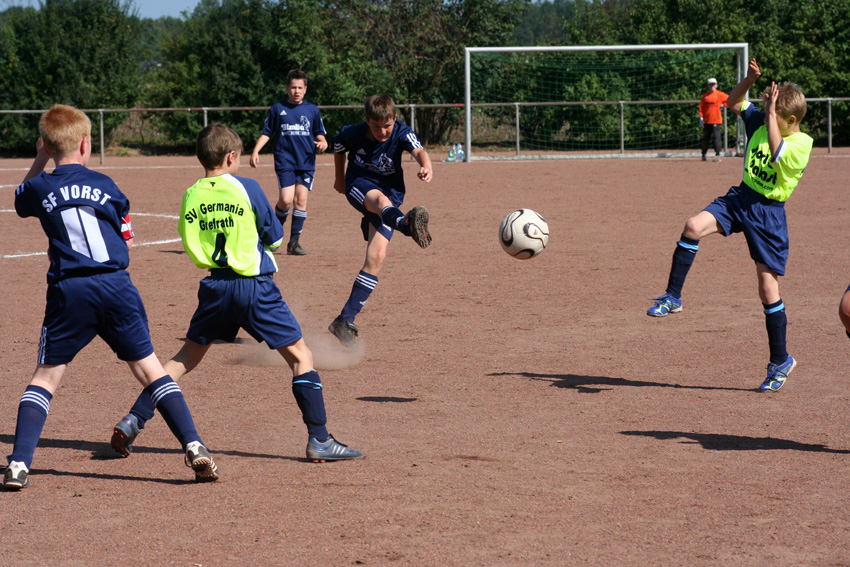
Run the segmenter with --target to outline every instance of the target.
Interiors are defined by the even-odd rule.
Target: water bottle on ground
[[[456,157],[456,161],[461,162],[465,161],[464,160],[464,149],[462,144],[458,143],[456,146],[456,149],[455,153]]]
[[[447,161],[452,162],[456,161],[456,148],[454,144],[450,144],[450,145],[448,149],[448,156]]]

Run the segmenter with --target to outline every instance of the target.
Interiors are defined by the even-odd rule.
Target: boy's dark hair
[[[40,117],[38,129],[44,145],[48,152],[55,158],[60,158],[72,154],[79,146],[84,137],[91,137],[91,122],[86,114],[74,107],[60,104],[55,104]]]
[[[394,101],[389,95],[383,94],[377,94],[365,98],[365,115],[367,119],[380,120],[395,119],[397,115],[396,108]]]
[[[243,145],[240,137],[232,128],[220,123],[214,123],[202,129],[197,138],[196,145],[196,155],[205,169],[210,170],[216,169],[222,165],[228,153],[235,151],[241,154],[243,149]]]
[[[287,75],[286,83],[288,87],[293,80],[303,80],[306,86],[308,81],[307,74],[300,69],[296,68],[289,71]]]

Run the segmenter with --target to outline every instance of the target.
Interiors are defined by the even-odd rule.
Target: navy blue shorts
[[[369,190],[378,189],[387,196],[395,207],[401,207],[403,200],[403,195],[396,192],[388,192],[374,182],[365,180],[358,179],[353,183],[346,183],[346,196],[349,203],[364,216],[364,223],[360,224],[364,235],[364,239],[368,240],[368,225],[370,224],[376,228],[377,232],[381,234],[390,241],[395,230],[384,224],[380,216],[367,210],[364,204],[365,195]]]
[[[271,276],[246,277],[237,275],[229,269],[213,270],[211,275],[200,282],[198,293],[198,306],[192,318],[186,338],[202,345],[207,345],[217,340],[229,342],[234,341],[240,328],[244,329],[257,341],[265,341],[272,350],[293,344],[302,338],[301,328],[285,302]]]
[[[278,179],[278,187],[283,188],[293,186],[298,183],[306,187],[310,191],[312,191],[315,171],[314,169],[305,170],[279,169],[275,168]]]
[[[48,286],[45,312],[37,362],[48,365],[68,364],[96,336],[100,336],[112,349],[120,360],[130,362],[143,359],[154,352],[150,337],[147,318],[143,303],[138,291],[131,281],[128,271],[121,270],[113,272],[96,274],[82,277],[70,277]]]
[[[716,199],[704,209],[713,215],[722,227],[724,237],[737,232],[744,232],[751,257],[754,261],[764,264],[779,276],[784,275],[789,251],[789,241],[786,214],[783,202],[768,199],[743,184],[739,187],[731,187],[727,194]]]

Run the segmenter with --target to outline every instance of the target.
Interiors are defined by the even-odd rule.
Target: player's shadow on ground
[[[34,475],[41,475],[64,476],[103,480],[142,481],[163,484],[178,485],[195,484],[195,481],[190,478],[182,479],[169,479],[122,475],[118,475],[101,473],[86,473],[63,471],[52,469],[46,469],[34,468],[29,472]],[[0,473],[5,471],[4,468]]]
[[[388,396],[363,396],[356,398],[359,402],[360,401],[383,403],[406,403],[413,402],[418,400],[418,398],[408,398]]]
[[[704,449],[718,451],[786,450],[842,454],[850,454],[850,450],[832,449],[821,444],[810,444],[769,437],[754,437],[735,435],[701,433],[670,431],[621,431],[623,435],[652,437],[660,440],[683,439],[682,443],[687,444],[699,443]]]
[[[73,440],[41,438],[37,446],[43,448],[47,447],[51,448],[70,449],[90,452],[93,460],[106,460],[119,459],[123,458],[113,450],[108,442],[96,442],[81,440]],[[299,462],[307,460],[302,457],[256,453],[241,451],[218,449],[212,446],[211,451],[214,455],[223,455],[248,458],[279,459]],[[169,448],[133,446],[133,454],[181,454],[184,452],[177,447]],[[2,434],[0,438],[0,443],[6,443],[12,445],[14,441],[14,435]]]
[[[571,374],[547,374],[527,372],[499,372],[487,374],[487,376],[518,376],[540,381],[549,382],[553,387],[574,389],[582,393],[597,393],[612,389],[616,386],[641,387],[655,387],[688,389],[738,391],[755,392],[755,389],[715,386],[691,385],[676,384],[600,376],[587,376]]]

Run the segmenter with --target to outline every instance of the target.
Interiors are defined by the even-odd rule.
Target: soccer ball
[[[510,255],[519,259],[528,259],[538,255],[544,250],[548,243],[549,237],[549,230],[547,222],[541,215],[531,209],[518,209],[508,214],[501,223],[499,234],[499,238],[502,248]]]

